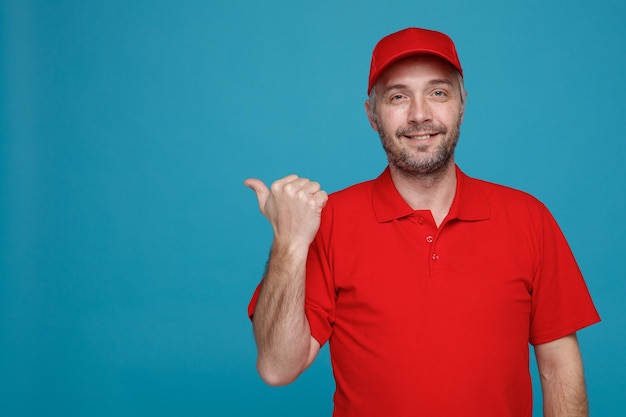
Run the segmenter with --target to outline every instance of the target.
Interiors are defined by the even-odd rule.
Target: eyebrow
[[[454,88],[454,84],[451,80],[447,79],[433,79],[429,81],[428,80],[428,85],[431,86],[443,85],[447,85]],[[407,89],[408,85],[400,83],[396,84],[394,84],[387,87],[383,92],[383,94],[387,93],[390,91]]]
[[[452,81],[448,79],[434,79],[430,81],[429,80],[429,85],[439,85],[444,84],[453,87],[454,85]]]

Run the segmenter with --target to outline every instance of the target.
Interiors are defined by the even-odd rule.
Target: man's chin
[[[431,175],[443,172],[448,168],[452,160],[452,154],[444,156],[441,156],[437,158],[429,158],[415,159],[415,158],[395,160],[391,159],[389,160],[390,164],[394,166],[397,171],[410,175]]]

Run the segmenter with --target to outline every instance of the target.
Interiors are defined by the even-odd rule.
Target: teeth
[[[424,135],[416,136],[413,137],[413,139],[422,140],[428,139],[431,135],[427,134]]]

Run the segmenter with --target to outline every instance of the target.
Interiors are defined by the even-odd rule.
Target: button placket
[[[424,249],[428,248],[429,256],[428,254],[429,263],[433,263],[438,262],[440,258],[439,254],[435,252],[436,250],[436,236],[438,235],[439,231],[433,222],[429,221],[425,216],[421,214],[415,213],[415,221],[420,227],[420,233],[422,236],[423,242],[427,245]]]

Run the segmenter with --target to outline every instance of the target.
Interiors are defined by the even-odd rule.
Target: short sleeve
[[[600,321],[599,315],[594,305],[585,282],[571,250],[561,230],[552,216],[544,206],[538,223],[537,236],[538,259],[533,281],[531,321],[529,340],[532,345],[546,343],[561,338]]]

